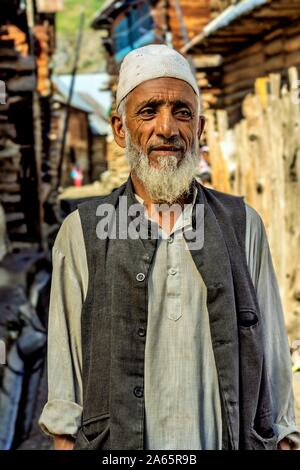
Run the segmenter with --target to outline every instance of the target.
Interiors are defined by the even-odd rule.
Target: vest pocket
[[[254,326],[258,324],[258,319],[257,315],[255,311],[250,309],[239,309],[238,316],[238,325],[243,328],[249,328]]]
[[[78,432],[77,438],[75,442],[74,450],[96,450],[101,449],[103,450],[108,449],[109,443],[109,439],[110,429],[109,422],[110,414],[105,414],[84,421]]]
[[[251,450],[277,450],[277,438],[275,434],[271,437],[266,438],[259,435],[253,428],[250,431]]]

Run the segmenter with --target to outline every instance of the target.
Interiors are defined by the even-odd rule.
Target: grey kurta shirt
[[[177,221],[170,235],[161,230],[157,249],[148,282],[148,315],[145,357],[145,426],[146,448],[171,450],[182,449],[220,449],[222,442],[221,408],[216,367],[212,347],[206,299],[206,287],[193,261],[182,234],[182,228],[191,224],[191,204]],[[81,309],[88,287],[88,270],[82,229],[78,211],[74,211],[65,220],[58,234],[53,250],[53,271],[49,318],[48,349],[48,399],[40,419],[40,427],[50,435],[76,435],[81,420],[82,398]],[[266,336],[267,366],[274,412],[274,427],[279,440],[286,436],[298,444],[300,440],[299,430],[295,424],[290,355],[279,293],[263,223],[255,210],[246,205],[246,256],[249,270],[257,295],[265,326]]]

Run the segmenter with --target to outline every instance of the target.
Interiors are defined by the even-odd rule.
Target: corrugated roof
[[[108,76],[104,73],[100,73],[96,74],[78,74],[75,79],[74,90],[71,102],[71,106],[74,108],[87,113],[91,129],[94,135],[107,135],[110,131],[110,127],[107,118],[111,105],[111,92],[106,90],[102,91],[100,86],[107,87]],[[71,75],[63,75],[59,76],[54,76],[52,80],[58,91],[60,96],[59,101],[65,103],[67,102],[71,80]]]
[[[181,52],[185,53],[189,50],[195,45],[199,43],[209,36],[221,29],[227,27],[231,23],[237,19],[243,16],[257,8],[265,5],[271,1],[269,0],[243,0],[238,3],[234,5],[231,5],[227,8],[218,16],[204,27],[201,33],[193,38],[192,40],[181,49]]]
[[[78,93],[86,93],[90,95],[93,99],[103,110],[103,116],[107,117],[108,113],[110,112],[112,100],[112,94],[110,89],[108,89],[109,77],[107,73],[85,73],[83,74],[77,74],[76,76],[74,90]],[[53,80],[55,84],[57,80],[62,83],[68,88],[69,88],[71,80],[71,76],[72,75],[68,74],[63,75],[55,76]]]
[[[80,96],[75,92],[77,91],[73,91],[73,93],[71,101],[70,106],[84,112],[88,113],[92,113],[93,109],[88,104],[84,102]],[[69,88],[58,76],[52,78],[52,80],[57,89],[63,103],[67,103],[69,92]]]
[[[110,130],[110,127],[107,121],[106,121],[99,116],[95,114],[90,114],[89,117],[88,117],[92,133],[95,135],[100,135],[104,136],[109,134]]]
[[[110,15],[113,10],[117,10],[121,8],[126,2],[129,3],[128,0],[107,0],[99,10],[95,14],[91,24],[92,27],[97,28],[98,23],[103,21],[104,22],[105,22],[106,16]]]

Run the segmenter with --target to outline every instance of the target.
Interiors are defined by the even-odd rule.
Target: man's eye
[[[140,112],[141,116],[146,117],[148,117],[153,116],[153,115],[155,112],[153,108],[146,108],[144,109]]]
[[[178,110],[176,113],[177,116],[186,118],[190,118],[192,115],[192,113],[188,110]]]

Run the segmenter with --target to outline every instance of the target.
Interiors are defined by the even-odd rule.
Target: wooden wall
[[[292,66],[297,66],[300,71],[300,23],[291,22],[270,32],[253,44],[238,51],[234,51],[224,56],[224,64],[222,70],[222,93],[221,98],[217,103],[217,107],[222,107],[228,111],[230,124],[233,124],[241,118],[241,103],[246,95],[254,90],[254,85],[256,77],[266,77],[270,73],[276,73],[280,72],[284,81],[287,79],[287,69]]]
[[[156,34],[159,39],[160,36],[163,42],[163,33],[167,28],[171,33],[172,43],[174,48],[178,50],[185,45],[185,32],[187,40],[191,40],[195,35],[200,33],[205,25],[208,23],[211,17],[210,4],[210,0],[199,0],[195,1],[191,0],[168,0],[166,10],[166,2],[163,0],[159,0],[155,5],[153,9],[153,17],[155,20],[156,30]]]

